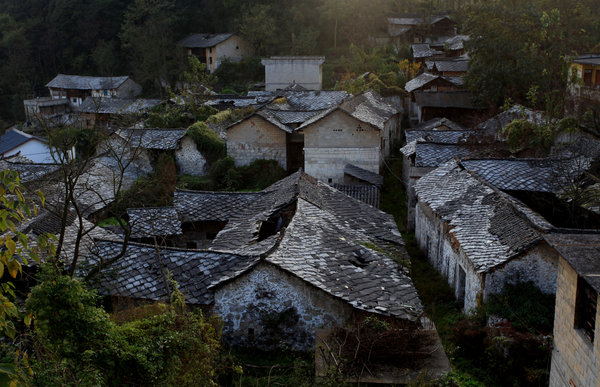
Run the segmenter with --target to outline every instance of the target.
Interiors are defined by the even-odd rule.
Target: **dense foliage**
[[[32,372],[31,381],[37,385],[192,385],[211,386],[216,384],[219,359],[221,325],[218,319],[204,317],[200,311],[186,312],[182,306],[182,296],[175,283],[171,283],[173,292],[171,305],[159,305],[141,318],[119,324],[115,323],[101,307],[97,306],[98,296],[79,281],[70,277],[47,273],[41,284],[33,288],[26,304],[27,308],[35,317],[33,337],[34,351],[29,363]]]

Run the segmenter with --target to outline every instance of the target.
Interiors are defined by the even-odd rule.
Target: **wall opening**
[[[457,269],[456,290],[456,295],[457,299],[463,303],[464,306],[465,297],[466,279],[466,274],[464,269],[459,265],[457,265]]]

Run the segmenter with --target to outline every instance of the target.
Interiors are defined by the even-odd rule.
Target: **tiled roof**
[[[27,183],[42,179],[48,175],[57,172],[61,167],[57,164],[43,164],[35,163],[23,156],[18,156],[16,157],[11,157],[6,159],[0,160],[0,169],[10,169],[18,172],[21,183]]]
[[[230,38],[234,33],[223,33],[217,34],[201,33],[197,33],[188,36],[179,42],[179,45],[188,48],[207,48],[215,46],[220,43]]]
[[[269,111],[278,121],[285,125],[292,124],[300,124],[306,121],[316,115],[323,111],[319,110],[313,111],[288,111],[276,110],[264,109]]]
[[[600,66],[600,55],[596,54],[588,54],[586,55],[582,55],[575,58],[573,60],[574,63],[585,64]]]
[[[350,184],[344,184],[334,183],[333,187],[347,195],[353,198],[370,205],[376,208],[379,208],[380,198],[380,190],[378,186],[367,184],[356,185],[356,184],[348,185]]]
[[[112,265],[103,270],[99,279],[99,294],[114,296],[161,301],[168,301],[171,292],[166,280],[167,271],[171,273],[185,297],[187,303],[198,305],[205,305],[213,302],[213,294],[208,288],[213,284],[236,276],[247,270],[258,262],[258,258],[213,252],[170,248],[161,248],[157,251],[156,246],[134,243],[129,243],[124,256],[120,258]],[[122,250],[122,243],[110,241],[97,241],[95,253],[88,257],[87,265],[92,265],[98,263],[98,257],[110,258],[115,256]]]
[[[127,214],[129,218],[129,224],[131,228],[131,238],[144,238],[158,236],[169,236],[182,234],[182,223],[176,210],[174,207],[161,207],[157,208],[131,208],[127,209]]]
[[[467,128],[446,118],[434,118],[422,123],[412,130],[421,130],[425,131],[434,130],[446,130],[446,128],[453,130],[467,130]],[[441,129],[440,127],[446,127]]]
[[[469,67],[469,59],[461,59],[457,60],[455,59],[453,60],[431,60],[426,62],[427,70],[433,70],[434,68],[439,72],[467,72]]]
[[[450,161],[422,177],[414,186],[419,202],[425,203],[449,225],[449,232],[457,242],[457,246],[472,263],[477,272],[484,273],[524,252],[542,240],[542,233],[548,232],[552,227],[548,222],[511,197],[485,184],[458,166],[455,161]]]
[[[562,163],[560,161],[537,159],[483,159],[481,160],[465,160],[460,163],[467,171],[474,172],[490,184],[502,190],[515,190],[545,192],[555,192],[559,187],[558,181],[559,179],[558,172],[560,167],[554,164]]]
[[[443,54],[443,52],[441,51],[435,50],[431,48],[429,44],[423,43],[419,43],[421,44],[412,44],[411,47],[413,53],[413,57],[416,59],[428,58],[431,57],[435,55]]]
[[[278,248],[266,257],[267,261],[285,270],[324,291],[351,304],[355,308],[369,312],[383,314],[411,320],[417,319],[422,313],[421,303],[407,271],[398,271],[398,264],[385,254],[363,246],[369,243],[378,244],[377,239],[370,239],[369,234],[356,229],[337,218],[327,211],[299,197],[295,217],[288,227]]]
[[[45,87],[67,89],[90,90],[116,89],[121,86],[124,82],[128,80],[129,76],[105,77],[86,76],[72,75],[58,74],[55,78],[48,83]]]
[[[439,76],[434,74],[426,73],[426,72],[421,74],[409,81],[405,85],[405,89],[407,92],[411,92],[420,88],[424,86],[434,80],[439,78]]]
[[[596,292],[600,293],[600,260],[598,256],[600,249],[600,234],[596,233],[582,234],[552,233],[544,236],[544,239],[565,259],[566,259],[576,272],[581,276],[594,288]]]
[[[16,129],[10,129],[5,132],[0,138],[0,156],[7,152],[33,139],[46,143],[47,143],[47,140],[37,137],[31,135]]]
[[[471,130],[465,129],[463,130],[406,130],[405,134],[407,143],[415,142],[418,140],[421,142],[432,142],[444,144],[458,144],[466,141],[471,134],[475,134],[478,132]]]
[[[341,105],[324,111],[314,116],[298,127],[299,130],[320,120],[336,110],[339,109],[343,111],[358,120],[364,123],[375,127],[383,131],[386,122],[399,112],[396,108],[390,105],[380,96],[373,91],[370,90],[345,100]]]
[[[436,167],[456,157],[460,158],[469,156],[470,153],[469,148],[455,144],[449,144],[426,142],[420,142],[416,141],[415,150],[416,157],[415,162],[415,166],[420,167]]]
[[[516,105],[477,125],[476,129],[484,130],[496,133],[513,121],[519,119],[525,119],[536,124],[540,125],[545,123],[544,115],[540,112],[536,112],[524,106]]]
[[[369,183],[376,186],[381,187],[383,184],[383,176],[365,169],[359,167],[352,164],[346,164],[344,168],[344,173],[351,176]]]
[[[161,99],[124,99],[116,98],[94,97],[87,97],[84,101],[78,108],[78,112],[88,113],[111,114],[134,114],[149,110],[161,103]]]
[[[421,17],[392,17],[387,19],[389,24],[402,25],[416,25],[423,24],[425,20]]]
[[[266,120],[280,129],[288,133],[294,132],[293,131],[293,129],[280,121],[278,116],[272,111],[265,108],[263,108],[256,112],[256,114]],[[239,121],[237,122],[239,122],[243,120],[243,119]]]
[[[174,150],[178,148],[179,142],[186,134],[186,129],[122,129],[117,132],[117,134],[133,147],[139,146],[145,149]]]
[[[216,192],[179,190],[174,193],[174,205],[183,222],[214,221],[228,221],[242,210],[258,199],[260,199],[261,193]]]

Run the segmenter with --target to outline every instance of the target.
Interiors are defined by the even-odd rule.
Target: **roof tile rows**
[[[131,228],[131,238],[145,238],[157,236],[163,236],[178,235],[182,234],[182,223],[176,210],[173,206],[160,208],[128,208],[127,213],[129,220],[129,224]]]
[[[454,161],[450,161],[424,176],[416,183],[415,188],[419,202],[427,204],[440,218],[450,226],[450,234],[457,240],[457,245],[471,262],[478,273],[487,272],[528,249],[542,240],[542,234],[549,231],[552,227],[548,222],[511,197],[487,185],[464,170]]]
[[[186,129],[121,129],[116,133],[134,148],[138,146],[145,149],[174,150],[178,148],[179,142],[186,134]]]
[[[115,89],[121,86],[124,82],[128,80],[129,76],[103,77],[89,76],[71,75],[59,74],[45,86],[51,88],[87,90],[94,90]]]

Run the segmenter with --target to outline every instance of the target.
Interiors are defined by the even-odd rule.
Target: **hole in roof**
[[[269,217],[266,221],[262,221],[259,226],[258,239],[257,241],[259,242],[279,232],[283,228],[287,227],[291,221],[295,213],[296,209],[296,200],[294,202],[277,211]]]

